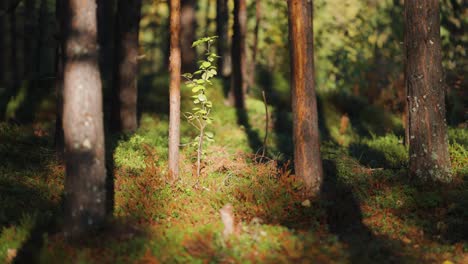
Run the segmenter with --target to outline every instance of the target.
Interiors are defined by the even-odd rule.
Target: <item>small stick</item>
[[[268,107],[265,92],[263,89],[262,94],[262,95],[264,103],[266,115],[266,116],[265,135],[263,143],[262,159],[262,161],[265,156],[267,148],[268,126],[269,128],[269,118]]]

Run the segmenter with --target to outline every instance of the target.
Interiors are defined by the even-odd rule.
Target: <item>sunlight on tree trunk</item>
[[[317,107],[315,89],[313,51],[312,10],[312,1],[308,0],[288,0],[291,67],[291,78],[293,123],[294,155],[294,166],[296,175],[303,179],[309,195],[315,195],[319,192],[323,179],[323,172],[320,149]]]
[[[171,0],[170,3],[170,78],[169,97],[170,103],[169,138],[169,181],[173,182],[177,180],[179,176],[179,155],[180,133],[180,94],[181,72],[181,61],[180,38],[180,23],[181,19],[180,16],[180,0]]]
[[[414,0],[405,2],[405,40],[406,54],[405,79],[408,97],[409,137],[410,173],[413,176],[423,180],[446,181],[452,180],[450,159],[448,149],[448,140],[446,123],[445,94],[444,76],[443,75],[440,30],[440,9],[438,0]]]

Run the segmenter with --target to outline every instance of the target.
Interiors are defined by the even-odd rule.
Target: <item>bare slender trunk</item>
[[[443,75],[439,17],[440,9],[438,0],[414,0],[405,2],[405,41],[406,53],[405,80],[408,98],[409,149],[410,159],[409,166],[410,174],[414,177],[425,180],[444,181],[452,180],[450,159],[448,149],[448,141],[446,123],[445,94],[444,79]]]
[[[23,75],[25,79],[29,79],[32,71],[34,69],[30,66],[34,64],[30,62],[34,61],[32,59],[33,42],[34,30],[34,18],[35,0],[25,0],[24,3],[25,7],[24,20],[24,26],[23,30],[24,34],[23,51],[23,56],[24,70]]]
[[[68,0],[64,2],[65,34],[65,52],[66,58],[64,68],[64,95],[63,124],[65,139],[66,176],[65,183],[65,232],[72,239],[81,237],[102,226],[106,216],[106,179],[105,154],[102,103],[102,88],[99,67],[99,59],[97,37],[96,4],[95,0]]]
[[[170,35],[171,33],[170,42],[170,85],[169,90],[170,109],[169,132],[169,179],[172,183],[177,180],[179,176],[179,155],[180,133],[180,94],[181,72],[181,58],[180,39],[181,29],[180,4],[180,0],[170,0]]]
[[[55,55],[55,75],[56,104],[56,120],[54,140],[55,142],[55,148],[59,158],[62,158],[64,154],[64,135],[62,122],[63,112],[63,67],[65,62],[64,55],[64,35],[63,31],[64,27],[63,5],[60,1],[56,1],[56,8],[55,12],[59,27],[56,40],[57,41]]]
[[[320,150],[317,105],[315,89],[314,66],[312,19],[313,17],[312,1],[306,0],[288,0],[291,67],[291,78],[293,123],[294,157],[294,166],[296,175],[303,179],[306,187],[308,195],[317,195],[323,181],[323,171]]]
[[[111,119],[118,124],[113,124],[117,131],[128,133],[134,132],[137,128],[137,103],[138,89],[137,85],[138,77],[138,56],[139,42],[138,38],[139,32],[139,25],[141,14],[141,0],[136,0],[132,1],[119,1],[118,4],[116,27],[116,43],[115,52],[117,61],[114,65],[114,89],[115,97],[118,101],[113,104],[112,114],[115,116]]]
[[[246,80],[245,76],[246,70],[246,58],[245,43],[246,29],[247,15],[246,0],[234,0],[234,30],[232,41],[232,85],[230,93],[230,100],[237,109],[245,109],[245,100]]]

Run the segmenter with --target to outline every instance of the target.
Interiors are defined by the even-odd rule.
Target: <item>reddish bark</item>
[[[106,175],[101,82],[98,60],[97,28],[96,13],[96,2],[92,0],[64,0],[65,36],[64,92],[63,124],[65,139],[65,154],[66,168],[65,191],[65,231],[68,236],[73,239],[80,237],[89,233],[102,225],[106,216]]]
[[[405,81],[407,89],[409,132],[410,174],[418,179],[441,181],[450,181],[452,177],[450,159],[448,149],[448,142],[445,115],[445,92],[442,62],[439,15],[440,15],[439,0],[414,0],[405,2],[405,42],[406,52]]]
[[[180,37],[181,32],[180,0],[171,0],[170,5],[170,80],[169,94],[170,106],[169,135],[169,180],[173,182],[178,179],[179,169],[179,155],[180,133],[180,94],[181,72],[181,60]]]
[[[315,195],[319,192],[323,179],[323,172],[320,149],[317,107],[314,76],[312,16],[312,1],[308,0],[288,0],[289,22],[290,45],[291,67],[291,78],[293,123],[294,155],[294,166],[296,175],[304,180],[308,195]]]

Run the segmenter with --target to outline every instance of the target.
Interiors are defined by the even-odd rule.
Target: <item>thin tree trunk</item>
[[[6,50],[6,42],[5,44],[7,33],[7,22],[5,17],[2,13],[2,15],[0,15],[0,51],[2,51]],[[0,87],[1,89],[5,89],[4,85],[6,80],[5,76],[6,76],[5,72],[6,66],[5,68],[6,60],[6,52],[0,52]],[[7,5],[6,6],[6,1],[1,1],[0,4],[0,10],[5,10]],[[1,108],[2,106],[2,110],[0,113],[0,120],[2,120],[4,116],[3,115],[3,105],[0,105]],[[1,94],[3,98],[4,94]],[[0,97],[0,101],[2,99],[4,99]],[[4,90],[3,93],[5,92]]]
[[[438,0],[414,0],[405,2],[405,42],[406,52],[405,81],[408,93],[409,125],[409,152],[410,156],[409,169],[412,176],[423,180],[448,181],[452,180],[450,159],[448,149],[448,141],[446,123],[445,94],[444,79],[443,75],[439,17],[440,9]]]
[[[103,86],[109,86],[105,84],[111,80],[112,80],[113,60],[113,45],[112,45],[114,25],[114,9],[115,4],[114,0],[97,0],[98,26],[98,38],[100,49],[100,63],[101,75],[103,82]],[[127,0],[122,2],[128,2]]]
[[[232,43],[232,85],[230,93],[230,99],[236,108],[241,109],[245,109],[245,97],[246,79],[245,75],[246,71],[246,56],[245,43],[246,29],[247,15],[246,0],[234,0],[234,23]]]
[[[289,20],[290,47],[291,65],[291,78],[293,121],[294,159],[294,166],[296,175],[304,180],[308,195],[315,195],[319,192],[323,179],[323,171],[320,150],[317,105],[315,89],[313,39],[312,20],[313,16],[312,1],[308,0],[288,0]]]
[[[170,109],[169,132],[169,179],[172,183],[177,180],[179,176],[179,155],[180,133],[180,99],[181,67],[181,50],[180,46],[181,26],[181,12],[180,0],[170,0],[170,35],[171,33],[170,42],[170,84],[169,91]]]
[[[46,29],[45,27],[47,26],[45,22],[46,17],[47,13],[47,1],[45,0],[41,0],[40,2],[40,6],[38,16],[38,28],[37,43],[35,59],[35,78],[33,79],[37,79],[41,74],[41,54],[44,52],[43,47],[44,37]]]
[[[231,73],[230,55],[229,47],[228,24],[229,19],[228,2],[227,0],[217,0],[217,4],[216,25],[217,26],[216,30],[218,38],[217,43],[217,54],[221,57],[218,61],[218,68],[220,72],[222,77],[227,78]]]
[[[181,0],[181,22],[180,20],[181,26],[180,40],[182,71],[185,72],[191,72],[195,71],[196,67],[196,61],[197,57],[196,50],[192,48],[192,44],[196,37],[196,30],[197,26],[196,21],[196,0]]]
[[[59,158],[63,158],[64,152],[64,136],[62,120],[63,114],[63,67],[65,62],[64,57],[64,35],[63,31],[64,27],[63,6],[62,1],[56,1],[55,11],[56,19],[59,25],[57,35],[56,42],[57,40],[55,55],[55,80],[56,102],[56,117],[55,132],[54,139],[56,152]]]
[[[96,2],[92,0],[68,0],[64,2],[64,16],[66,20],[65,36],[66,58],[64,68],[64,97],[63,124],[65,139],[66,176],[65,183],[65,233],[72,239],[81,237],[102,226],[106,216],[106,175],[103,118],[102,107],[102,87],[99,68],[99,60],[97,36],[97,25]]]
[[[252,60],[250,65],[249,84],[252,87],[255,83],[255,78],[256,64],[258,49],[258,44],[259,32],[261,20],[261,13],[262,15],[261,8],[261,2],[260,0],[256,0],[255,2],[256,6],[256,16],[254,32],[254,39],[252,51]]]
[[[34,25],[34,20],[35,0],[24,0],[25,9],[24,18],[24,33],[23,52],[23,56],[24,70],[23,75],[25,79],[29,79],[32,71],[33,70],[31,66],[34,63],[30,63],[33,61],[32,54],[33,47]]]
[[[9,23],[10,29],[9,27],[10,39],[10,60],[9,64],[11,71],[11,95],[15,95],[17,92],[20,84],[19,75],[19,71],[17,57],[17,37],[16,26],[17,28],[16,19],[16,11],[15,13],[16,7],[15,9],[9,11]]]
[[[115,52],[117,61],[114,65],[114,83],[115,91],[118,102],[113,104],[112,115],[114,115],[112,121],[118,123],[113,125],[118,131],[128,133],[134,132],[137,128],[137,103],[138,89],[137,85],[138,77],[138,52],[139,42],[138,38],[139,32],[139,25],[141,14],[141,0],[133,1],[119,1],[118,5],[116,27],[116,45]]]

